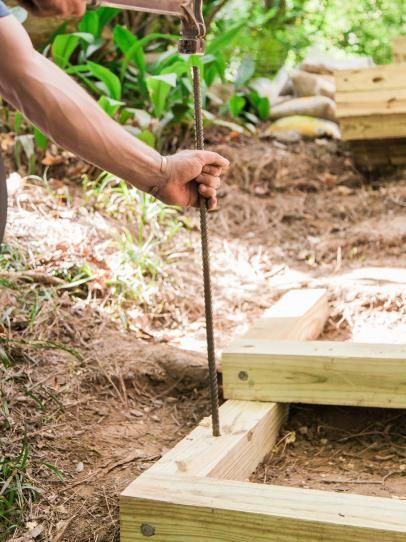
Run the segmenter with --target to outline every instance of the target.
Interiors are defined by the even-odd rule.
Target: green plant
[[[110,42],[103,37],[103,29],[106,23],[104,7],[88,12],[79,24],[76,32],[56,35],[49,49],[55,61],[68,73],[76,77],[93,93],[99,98],[99,103],[108,114],[127,126],[133,134],[151,145],[156,145],[157,139],[169,125],[183,123],[191,125],[193,111],[191,70],[192,66],[199,65],[202,70],[205,88],[209,87],[217,80],[227,82],[227,66],[234,44],[249,21],[249,17],[227,27],[225,32],[221,24],[208,42],[206,54],[202,57],[179,55],[176,46],[179,37],[175,34],[154,32],[139,37],[128,30],[125,26],[113,23]],[[245,60],[241,64],[239,75],[245,82],[254,75],[253,62],[249,63]],[[133,111],[146,110],[152,116],[148,127],[139,126],[139,120]],[[210,101],[205,90],[203,94],[205,107],[210,107]],[[241,81],[237,87],[243,86]]]
[[[3,453],[0,459],[0,535],[6,537],[14,531],[22,521],[24,510],[30,507],[31,503],[37,498],[40,493],[39,489],[32,485],[31,478],[28,473],[29,467],[29,447],[27,443],[23,443],[18,454],[9,456]]]

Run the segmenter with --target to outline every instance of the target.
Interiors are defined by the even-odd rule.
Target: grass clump
[[[26,510],[30,508],[33,502],[41,493],[39,489],[32,485],[31,478],[29,474],[29,444],[23,443],[21,449],[17,455],[8,455],[1,449],[0,455],[0,540],[5,540],[20,526],[23,521]]]

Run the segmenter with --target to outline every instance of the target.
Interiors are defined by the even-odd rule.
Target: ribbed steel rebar
[[[220,436],[219,403],[217,371],[216,366],[214,336],[214,331],[210,263],[210,259],[208,233],[208,214],[207,201],[204,197],[200,196],[200,210],[201,232],[202,255],[204,286],[207,347],[209,371],[209,380],[211,400],[212,424],[213,436]],[[193,83],[194,97],[196,150],[204,150],[204,135],[202,109],[200,67],[193,67]]]

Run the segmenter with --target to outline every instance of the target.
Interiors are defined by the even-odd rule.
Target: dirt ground
[[[273,451],[252,477],[252,481],[280,485],[360,494],[374,496],[406,498],[406,415],[404,411],[317,406],[304,406],[292,406],[289,420],[278,443]]]
[[[1,394],[8,399],[7,445],[10,450],[26,434],[36,466],[29,474],[43,494],[28,513],[24,527],[17,531],[13,541],[102,542],[118,540],[118,492],[183,437],[209,411],[204,351],[204,325],[197,218],[193,210],[185,214],[192,224],[170,270],[175,286],[168,277],[160,286],[166,294],[160,314],[147,313],[137,317],[143,332],[123,332],[92,301],[78,300],[74,303],[63,294],[50,302],[36,331],[41,337],[70,346],[78,355],[58,350],[14,349],[15,362],[1,385]],[[324,140],[287,146],[276,142],[213,135],[210,145],[232,159],[232,166],[221,194],[219,210],[211,216],[213,275],[218,352],[289,288],[326,286],[329,291],[332,312],[322,339],[377,342],[403,342],[406,330],[406,172],[397,170],[368,175],[357,170],[346,147]],[[406,496],[406,413],[295,406],[278,446],[256,474],[256,481],[374,494]],[[110,233],[99,216],[88,214],[78,223],[76,210],[84,205],[73,186],[75,197],[69,208],[65,199],[51,209],[38,203],[42,193],[25,190],[13,199],[7,241],[25,246],[47,243],[40,272],[68,258],[60,243],[69,244],[69,258],[82,258],[107,273],[100,251]],[[17,292],[4,288],[1,293],[1,307],[18,305]],[[61,482],[46,465],[54,465],[64,476]],[[51,185],[59,186],[56,167]],[[18,322],[14,321],[14,334],[18,333]]]

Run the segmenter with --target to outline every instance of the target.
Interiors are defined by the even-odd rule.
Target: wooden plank
[[[148,472],[158,475],[163,474],[182,474],[213,477],[224,479],[237,479],[242,480],[249,477],[272,447],[286,418],[287,412],[287,406],[267,403],[228,401],[220,407],[221,437],[212,437],[211,418],[204,419],[199,426],[151,468]]]
[[[394,62],[400,63],[401,62],[406,62],[406,36],[400,36],[393,41],[393,56]]]
[[[351,542],[406,542],[406,501],[329,492],[228,481],[223,482],[202,478],[150,475],[129,487],[121,497],[121,542],[136,542],[146,540],[141,531],[149,532],[156,542]]]
[[[244,337],[250,339],[287,340],[309,340],[316,339],[320,334],[328,317],[329,311],[327,291],[324,289],[301,289],[290,291],[286,294],[257,321],[251,327]]]
[[[223,371],[224,393],[226,398],[250,400],[305,403],[335,405],[346,405],[397,408],[406,408],[406,345],[357,344],[334,342],[276,342],[260,340],[241,340],[223,355]]]
[[[404,89],[406,85],[406,63],[399,63],[395,64],[383,65],[370,68],[338,71],[335,74],[335,78],[337,90],[337,94],[349,92],[365,92],[384,90]]]
[[[181,479],[188,479],[193,476],[199,480],[218,479],[217,484],[221,486],[225,480],[241,480],[248,477],[272,448],[287,414],[287,407],[282,404],[232,401],[227,401],[220,409],[221,437],[212,437],[210,418],[205,420],[187,437],[150,469],[129,486],[121,498],[121,541],[145,539],[140,529],[138,506],[141,502],[135,494],[142,495],[142,502],[151,512],[154,504],[148,500],[148,491],[151,490],[150,480]],[[328,302],[325,290],[300,290],[290,292],[283,297],[247,335],[256,334],[276,338],[293,338],[302,339],[318,337],[328,316]],[[172,535],[177,542],[190,540],[188,523],[185,521],[183,539],[174,529]],[[164,517],[179,512],[164,504],[162,513]],[[204,535],[200,532],[195,540],[204,541]],[[182,515],[176,520],[182,525]],[[157,493],[166,492],[163,486]],[[210,538],[211,542],[221,539]]]
[[[377,139],[402,138],[406,138],[406,114],[388,114],[386,115],[356,116],[349,118],[344,118],[340,120],[340,126],[343,140],[348,141]]]
[[[337,111],[337,118],[340,119],[349,117],[369,115],[380,115],[406,113],[406,75],[403,89],[394,89],[378,91],[372,91],[340,93],[336,95]]]

